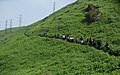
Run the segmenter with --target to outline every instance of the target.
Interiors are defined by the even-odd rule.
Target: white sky
[[[28,25],[33,23],[37,21],[42,19],[47,16],[53,12],[53,2],[55,1],[56,3],[56,10],[58,10],[63,7],[71,3],[76,1],[77,0],[0,0],[0,29],[4,29],[5,27],[5,21],[8,20],[8,25],[9,27],[9,23],[10,19],[13,19],[13,27],[15,27],[19,26],[19,15],[22,14],[22,26]]]

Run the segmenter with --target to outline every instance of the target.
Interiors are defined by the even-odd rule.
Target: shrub
[[[85,16],[86,20],[85,18],[86,22],[91,23],[98,20],[100,18],[101,14],[101,13],[97,8],[96,10],[92,10],[88,12]]]

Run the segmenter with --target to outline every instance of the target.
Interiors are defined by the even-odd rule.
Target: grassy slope
[[[5,37],[7,38],[6,43],[0,42],[1,49],[0,47],[0,74],[3,75],[39,75],[48,73],[48,75],[50,74],[57,75],[69,75],[90,74],[101,75],[106,74],[119,74],[120,72],[120,57],[110,56],[106,53],[100,50],[96,50],[95,48],[85,45],[78,45],[73,43],[69,43],[61,40],[56,39],[52,39],[43,37],[40,37],[37,35],[46,36],[44,35],[51,36],[58,33],[61,34],[65,33],[75,37],[79,37],[83,36],[85,38],[91,36],[97,39],[101,39],[103,41],[103,45],[106,41],[109,41],[114,51],[115,50],[120,48],[120,43],[116,41],[120,39],[120,28],[119,24],[120,22],[120,18],[119,13],[120,15],[119,7],[119,3],[114,0],[109,0],[105,1],[101,0],[91,1],[85,0],[83,1],[79,1],[76,3],[71,4],[59,11],[51,15],[47,18],[41,21],[35,23],[27,28],[16,29],[12,34],[10,33],[4,36]],[[84,18],[85,14],[83,10],[86,8],[88,3],[92,3],[98,5],[98,3],[101,7],[100,10],[101,10],[103,14],[101,20],[98,22],[93,23],[90,25],[88,25],[82,21]],[[110,18],[108,17],[115,18],[117,22],[111,23],[107,23],[107,18]],[[24,34],[25,32],[30,37],[26,37]],[[0,32],[1,35],[4,32]],[[2,39],[1,37],[0,35],[0,39]]]
[[[90,1],[86,0],[84,1],[80,1],[77,3],[72,4],[59,11],[54,14],[49,16],[50,17],[42,21],[38,22],[31,26],[28,32],[28,34],[33,35],[40,35],[44,36],[44,34],[51,36],[55,34],[68,34],[75,37],[79,37],[83,36],[84,38],[92,36],[93,37],[97,39],[100,39],[104,42],[102,43],[109,42],[110,42],[113,49],[116,49],[117,46],[120,46],[120,43],[118,42],[116,42],[120,40],[120,24],[119,26],[120,20],[120,7],[119,9],[120,3],[116,0],[108,0],[106,1],[102,0]],[[103,14],[100,20],[100,21],[94,23],[90,25],[88,25],[83,21],[85,18],[85,12],[83,11],[87,6],[87,4],[91,4],[90,3],[101,6],[100,10],[102,13]],[[116,22],[112,23],[108,23],[108,18],[112,18],[116,20]]]

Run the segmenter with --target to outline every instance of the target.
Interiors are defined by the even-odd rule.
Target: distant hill
[[[110,43],[111,50],[109,50],[113,53],[119,53],[120,51],[120,14],[120,7],[120,1],[118,0],[78,0],[78,1],[69,5],[54,13],[50,15],[44,19],[37,22],[27,27],[15,28],[10,32],[10,29],[7,30],[7,34],[5,34],[5,31],[0,31],[0,75],[119,75],[120,73],[120,56],[118,56],[110,55],[109,52],[105,52],[101,49],[94,48],[93,46],[77,44],[75,43],[71,43],[60,39],[50,38],[57,34],[61,35],[63,34],[68,35],[71,37],[78,38],[83,37],[84,41],[87,37],[91,37],[97,40],[101,40],[102,42],[102,46],[103,48],[106,42]],[[85,15],[88,13],[84,11],[90,3],[96,6],[100,6],[99,10],[100,10],[102,14],[99,20],[89,24],[85,21]]]

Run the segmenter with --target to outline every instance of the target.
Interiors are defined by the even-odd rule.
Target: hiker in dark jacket
[[[92,45],[96,48],[96,46],[97,44],[95,39],[93,39],[93,41]]]
[[[88,41],[88,37],[87,36],[85,43],[87,46],[89,39]]]
[[[98,49],[100,49],[101,45],[101,40],[99,40],[97,41]]]
[[[92,36],[91,38],[90,36],[89,45],[91,45],[92,47],[93,41]]]
[[[80,39],[80,44],[82,44],[83,46],[84,42],[82,36]]]
[[[104,51],[106,52],[111,49],[110,48],[110,47],[108,43],[106,43],[104,47]]]

